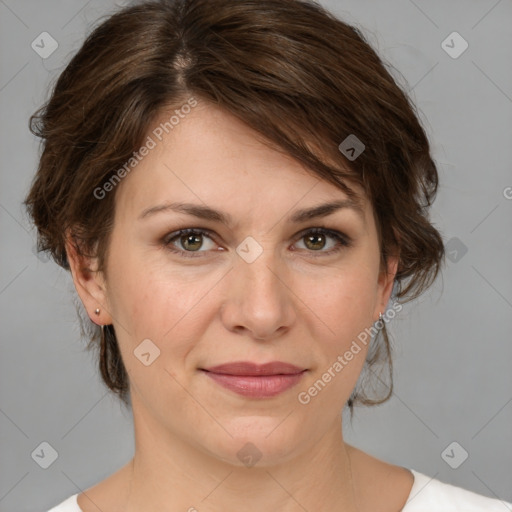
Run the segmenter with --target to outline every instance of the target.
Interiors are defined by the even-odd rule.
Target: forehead
[[[146,135],[145,142],[152,147],[122,182],[116,201],[119,207],[128,209],[138,216],[143,212],[174,202],[208,205],[210,217],[226,212],[223,221],[231,216],[226,210],[240,211],[251,210],[256,213],[265,205],[276,213],[326,202],[349,200],[348,195],[338,187],[322,179],[281,150],[268,146],[260,135],[234,116],[214,105],[198,102],[194,109],[188,109],[185,115],[183,111],[169,110],[160,112],[151,125]],[[355,183],[350,183],[350,187],[359,197],[358,204],[354,204],[355,212],[359,209],[365,223],[369,210],[369,205],[363,189]]]

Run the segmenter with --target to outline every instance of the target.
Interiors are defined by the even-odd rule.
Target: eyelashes
[[[165,236],[161,242],[164,247],[172,253],[177,254],[184,258],[196,258],[206,257],[210,251],[198,250],[187,250],[182,243],[203,246],[205,237],[214,241],[215,235],[210,230],[199,228],[188,228],[173,232]],[[322,248],[318,250],[312,249],[301,249],[311,256],[316,257],[329,256],[340,252],[352,246],[352,240],[346,235],[338,231],[322,227],[317,227],[305,230],[298,234],[295,238],[294,244],[308,238],[309,242],[315,242],[319,237],[323,237],[326,241],[330,238],[336,242],[335,246],[327,251]],[[182,249],[178,248],[175,244],[181,244]]]

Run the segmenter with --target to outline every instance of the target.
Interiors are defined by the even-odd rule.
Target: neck
[[[222,510],[234,510],[242,504],[245,511],[277,510],[284,512],[320,510],[328,512],[357,512],[349,450],[343,440],[341,418],[333,423],[330,429],[315,443],[297,450],[293,456],[285,454],[275,458],[276,463],[256,464],[251,466],[235,465],[207,452],[200,446],[194,445],[183,437],[168,431],[146,414],[134,415],[135,439],[135,454],[130,464],[128,489],[124,512],[147,510],[174,510],[210,512]]]

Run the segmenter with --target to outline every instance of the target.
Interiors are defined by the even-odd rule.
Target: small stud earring
[[[101,314],[100,313],[100,309],[98,308],[96,308],[95,313],[97,315]]]

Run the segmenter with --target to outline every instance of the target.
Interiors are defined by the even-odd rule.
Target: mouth
[[[280,394],[298,384],[307,370],[291,364],[277,361],[260,365],[249,362],[238,362],[228,363],[200,370],[208,377],[221,386],[240,395],[253,398],[269,398]]]

